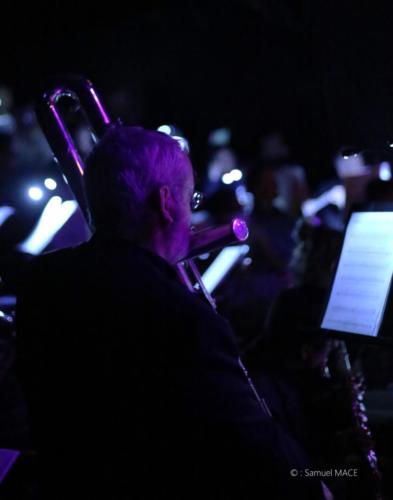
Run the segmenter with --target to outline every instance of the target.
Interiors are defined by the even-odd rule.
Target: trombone
[[[83,114],[90,126],[93,141],[97,142],[114,123],[109,117],[91,82],[85,79],[77,77],[68,77],[65,81],[45,92],[37,101],[36,110],[38,121],[72,191],[91,230],[92,228],[83,182],[84,168],[84,163],[61,114],[59,103],[66,98],[70,99]],[[188,289],[193,292],[200,291],[216,311],[216,303],[207,290],[194,260],[198,256],[226,246],[230,244],[244,242],[248,237],[248,228],[246,223],[243,219],[235,218],[227,225],[191,233],[190,251],[177,264],[177,270],[181,280]]]

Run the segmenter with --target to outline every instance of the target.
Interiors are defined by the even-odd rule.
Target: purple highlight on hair
[[[138,227],[146,223],[144,218],[150,216],[150,209],[146,210],[150,203],[152,192],[164,185],[170,186],[174,190],[186,183],[186,174],[192,171],[191,163],[187,155],[181,149],[177,141],[165,134],[136,127],[123,126],[110,128],[101,140],[96,144],[86,162],[85,181],[86,192],[91,214],[96,228],[116,229],[125,232],[130,236],[134,237]]]

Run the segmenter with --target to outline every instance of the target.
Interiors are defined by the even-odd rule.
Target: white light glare
[[[44,182],[45,187],[50,190],[55,190],[57,186],[57,184],[55,180],[51,178],[46,178]]]
[[[382,162],[379,167],[379,176],[380,180],[384,181],[388,181],[391,180],[392,176],[390,164],[387,162]]]
[[[30,187],[28,191],[28,195],[32,200],[37,201],[41,200],[43,196],[43,192],[41,188],[34,186],[32,187]]]
[[[234,169],[224,174],[223,175],[221,179],[224,184],[229,185],[233,183],[241,180],[243,176],[243,173],[238,169]]]
[[[164,134],[171,135],[171,131],[172,131],[170,126],[168,125],[162,125],[156,130]]]
[[[233,184],[232,183],[232,177],[230,173],[225,173],[222,177],[222,182],[227,185]]]
[[[232,177],[232,179],[235,181],[239,181],[241,180],[243,176],[242,172],[238,169],[234,169],[231,171]]]

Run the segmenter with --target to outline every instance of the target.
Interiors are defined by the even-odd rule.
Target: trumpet
[[[84,171],[84,163],[62,115],[59,105],[62,100],[66,98],[72,101],[76,108],[82,112],[91,129],[91,134],[94,142],[98,141],[110,127],[116,124],[121,125],[120,121],[113,122],[109,117],[91,82],[88,80],[77,77],[68,77],[65,82],[55,86],[41,95],[36,104],[37,119],[52,150],[91,230],[93,231],[86,198],[83,179]],[[198,256],[234,243],[244,242],[248,237],[248,230],[246,222],[241,219],[237,218],[232,220],[230,224],[197,232],[192,232],[190,240],[190,251],[177,264],[177,270],[180,278],[189,291],[202,293],[211,306],[216,310],[216,304],[204,285],[194,260]]]

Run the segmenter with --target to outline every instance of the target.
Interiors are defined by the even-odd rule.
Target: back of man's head
[[[125,235],[129,237],[136,237],[149,219],[155,209],[151,199],[154,192],[163,185],[174,186],[182,182],[184,175],[184,164],[189,161],[188,156],[181,149],[177,141],[165,134],[137,127],[113,126],[95,147],[86,162],[85,177],[86,193],[92,221],[96,229],[107,232]]]

